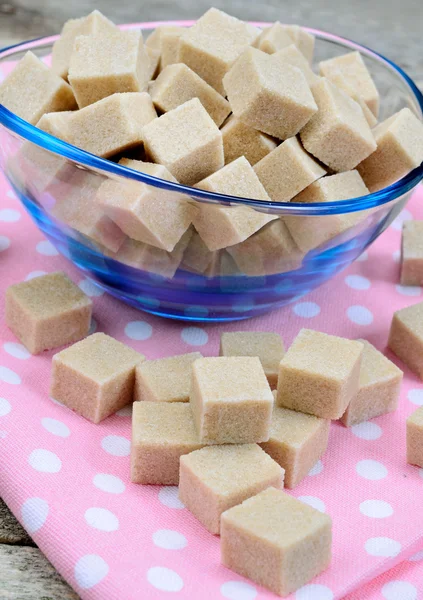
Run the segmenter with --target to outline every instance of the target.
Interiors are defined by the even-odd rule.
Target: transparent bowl
[[[412,191],[423,178],[423,165],[389,187],[361,198],[336,202],[309,204],[266,202],[211,193],[158,179],[95,156],[54,138],[19,118],[0,105],[0,166],[26,209],[38,227],[60,252],[107,292],[138,309],[161,316],[190,321],[224,321],[239,320],[261,314],[298,299],[325,282],[350,264],[380,235],[404,207]],[[69,197],[82,201],[90,197],[102,182],[111,178],[124,187],[129,183],[177,201],[184,194],[188,201],[228,206],[231,211],[244,206],[259,212],[272,215],[288,223],[294,219],[309,231],[323,232],[318,245],[305,252],[289,252],[277,234],[278,227],[273,224],[273,236],[264,228],[243,245],[209,255],[190,230],[170,253],[146,245],[127,242],[117,251],[113,225],[108,219],[96,221],[94,229],[87,231],[85,225],[72,228],[58,215],[56,208]],[[309,28],[316,37],[315,62],[353,50],[361,51],[381,93],[380,120],[384,119],[407,105],[421,118],[423,109],[423,96],[411,79],[397,65],[375,52],[346,39]],[[28,49],[48,62],[55,36],[16,45],[0,51],[0,69],[7,74]],[[126,29],[139,28],[147,33],[161,23],[142,23],[122,26]],[[188,27],[193,22],[171,22]]]

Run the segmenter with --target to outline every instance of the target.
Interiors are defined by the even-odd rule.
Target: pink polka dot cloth
[[[48,397],[52,351],[32,357],[0,319],[0,494],[55,567],[84,600],[128,600],[176,598],[186,600],[268,600],[275,595],[220,565],[219,538],[208,533],[180,503],[177,488],[130,484],[129,471],[131,408],[126,408],[96,426]],[[423,383],[406,369],[398,411],[348,429],[336,422],[332,424],[328,451],[292,493],[303,501],[333,516],[333,560],[329,569],[291,596],[292,600],[414,600],[423,599],[423,470],[405,463],[405,418],[423,402]],[[387,230],[353,265],[304,299],[268,315],[238,324],[198,326],[168,321],[139,312],[106,295],[83,276],[46,241],[27,216],[7,184],[0,179],[0,291],[13,283],[62,268],[94,300],[94,329],[108,333],[151,358],[198,350],[207,355],[216,355],[222,330],[267,330],[280,332],[288,346],[302,326],[352,338],[364,337],[384,351],[393,311],[423,299],[421,288],[399,286],[399,252],[402,221],[413,218],[423,218],[423,187],[418,190],[404,211]]]

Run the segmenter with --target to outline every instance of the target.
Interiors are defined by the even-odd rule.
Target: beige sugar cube
[[[419,286],[423,284],[423,221],[414,221],[407,221],[403,222],[402,237],[401,262],[401,274],[400,281],[402,285],[411,286]]]
[[[253,26],[227,14],[215,8],[211,8],[180,38],[179,53],[179,60],[187,65],[203,79],[223,95],[225,91],[222,82],[223,78],[236,60],[246,48],[254,43],[260,34],[260,30]]]
[[[260,160],[276,148],[277,144],[276,140],[247,125],[233,115],[231,115],[224,124],[221,129],[223,139],[225,163],[225,165],[244,155],[251,165],[255,165]]]
[[[277,51],[273,56],[274,61],[279,61],[283,64],[289,64],[300,69],[303,73],[310,87],[320,79],[313,71],[310,66],[310,64],[303,54],[299,50],[296,45],[291,43],[291,44]]]
[[[293,489],[304,479],[312,468],[326,451],[328,443],[330,427],[330,420],[306,414],[281,407],[274,406],[269,440],[260,444],[263,450],[271,456],[285,471],[285,487]]]
[[[296,137],[287,140],[278,146],[266,156],[254,165],[254,170],[259,179],[272,200],[280,202],[288,202],[308,186],[318,179],[324,176],[326,172],[304,149]]]
[[[146,90],[150,75],[150,59],[144,47],[142,36],[140,30],[117,31],[108,31],[101,34],[76,37],[71,56],[68,77],[76,98],[79,108],[83,108],[115,93],[134,92],[142,92]]]
[[[69,120],[69,124],[67,141],[84,150],[102,157],[108,158],[118,153],[141,145],[144,139],[143,130],[144,126],[156,119],[157,115],[150,97],[147,93],[128,92],[114,94],[75,112]],[[114,127],[109,127],[112,122]]]
[[[204,444],[200,442],[196,431],[190,406],[184,403],[154,402],[145,401],[141,402],[134,402],[132,414],[131,473],[131,479],[132,483],[166,485],[179,485],[179,465],[181,456],[202,448]]]
[[[74,111],[60,111],[62,112],[45,113],[37,123],[36,127],[60,139],[65,140],[68,136],[68,127],[69,121],[71,117],[74,113]]]
[[[183,256],[183,261],[181,267],[184,269],[208,276],[214,276],[219,269],[220,263],[221,251],[210,251],[198,233],[195,229]]]
[[[416,304],[406,307],[395,312],[391,324],[388,343],[388,347],[423,381],[423,301]]]
[[[0,102],[10,111],[29,123],[35,125],[45,113],[75,110],[77,106],[72,88],[60,77],[29,50],[0,85]]]
[[[75,40],[78,36],[85,35],[95,35],[103,33],[114,32],[117,30],[116,26],[100,12],[94,9],[88,16],[76,19],[71,19],[66,22],[63,27],[60,36],[53,45],[52,52],[52,68],[58,75],[66,80],[68,76],[69,64]]]
[[[407,461],[409,464],[416,465],[423,468],[423,407],[420,407],[409,416],[406,422],[407,455]]]
[[[376,117],[379,111],[379,94],[375,84],[367,68],[361,55],[357,50],[319,63],[320,74],[330,79],[332,73],[340,71],[356,90]]]
[[[303,252],[307,252],[325,243],[356,225],[366,214],[362,211],[349,213],[328,215],[322,217],[288,216],[284,220],[296,244]],[[310,185],[292,200],[296,203],[308,203],[340,201],[359,197],[366,196],[369,192],[357,170],[353,170],[321,178]]]
[[[397,113],[379,124],[373,131],[377,145],[377,149],[357,167],[367,186],[371,192],[377,191],[392,184],[413,169],[419,166],[423,159],[423,122],[413,114],[409,108],[404,108]]]
[[[348,427],[396,410],[398,403],[403,374],[401,370],[367,341],[360,339],[364,346],[359,381],[358,393],[353,397],[341,419],[342,423]]]
[[[182,456],[180,462],[179,497],[186,507],[201,523],[207,530],[214,534],[220,534],[220,522],[222,513],[245,500],[270,487],[283,487],[284,472],[282,468],[256,444],[247,444],[239,445],[234,445],[209,446]]]
[[[45,350],[51,349],[80,340],[88,334],[91,320],[92,308],[92,301],[62,272],[55,272],[13,285],[6,289],[5,300],[5,322],[15,335],[32,354],[38,354]]]
[[[222,124],[231,111],[229,103],[213,88],[200,78],[197,74],[184,64],[179,64],[172,64],[164,68],[150,88],[150,92],[153,102],[158,110],[162,112],[166,112],[173,109],[190,100],[197,97],[218,127]]]
[[[195,206],[188,202],[187,198],[178,193],[163,189],[144,183],[129,180],[125,182],[109,179],[102,184],[95,197],[95,202],[119,227],[126,235],[133,239],[167,251],[171,252],[189,227],[197,210]],[[123,159],[118,163],[158,178],[174,182],[176,181],[167,168],[161,165],[127,159]]]
[[[166,113],[150,123],[143,128],[143,136],[145,149],[148,157],[167,167],[180,183],[191,186],[223,166],[224,162],[222,135],[218,128],[205,109],[198,98],[194,98]]]
[[[160,51],[145,45],[145,49],[147,54],[149,58],[149,67],[147,72],[148,74],[148,80],[154,80],[157,75],[159,71],[161,55],[160,57]]]
[[[293,44],[293,39],[287,31],[285,26],[278,21],[277,21],[270,27],[264,29],[255,43],[254,46],[260,50],[269,54],[273,54],[284,48]]]
[[[209,250],[214,251],[242,242],[269,222],[276,219],[276,216],[259,212],[246,206],[235,206],[231,207],[202,203],[198,203],[198,210],[193,219],[194,226],[207,246]],[[244,157],[240,157],[200,182],[194,187],[217,193],[269,201],[270,199],[250,164]]]
[[[267,442],[273,405],[273,397],[259,358],[255,357],[214,357],[200,359],[194,362],[190,402],[193,411],[194,419],[201,441],[210,444]]]
[[[301,587],[327,568],[331,562],[332,522],[330,517],[280,490],[269,488],[264,491],[223,513],[221,520],[221,558],[223,565],[282,596],[286,596]]]
[[[164,27],[161,36],[161,69],[163,69],[170,65],[180,62],[179,57],[180,38],[186,31],[186,29],[182,27]]]
[[[349,403],[359,390],[359,378],[363,348],[362,343],[306,329],[302,329],[280,363],[277,398],[277,405],[283,407],[314,415],[326,419],[338,419],[343,415]]]
[[[201,353],[197,352],[147,361],[139,365],[136,370],[136,381],[134,395],[135,401],[162,402],[188,402],[189,398],[192,374],[192,365],[194,361],[202,357]]]
[[[277,219],[264,227],[259,231],[241,243],[230,247],[227,250],[234,260],[241,272],[250,276],[260,276],[277,274],[295,270],[300,268],[304,254],[299,250],[292,237],[286,225],[281,219]]]
[[[286,139],[295,135],[301,130],[317,111],[317,106],[303,72],[297,68],[274,59],[273,55],[268,55],[255,48],[249,48],[239,57],[225,76],[223,82],[234,115],[250,126],[279,139]]]
[[[305,29],[297,25],[285,25],[285,30],[291,37],[297,47],[310,63],[312,62],[314,52],[315,40],[314,36],[306,31]]]
[[[96,333],[54,355],[52,363],[52,374],[50,390],[50,396],[92,422],[97,423],[124,407],[132,401],[135,379],[135,367],[144,360],[144,356],[113,338],[103,333]]]
[[[351,98],[327,79],[322,78],[311,87],[319,110],[309,121],[301,131],[300,136],[305,149],[322,162],[335,171],[344,171],[353,169],[361,162],[376,150],[376,144],[373,134],[359,105]]]
[[[220,341],[220,356],[247,356],[259,358],[271,389],[277,388],[279,365],[285,352],[283,341],[279,334],[271,332],[239,332],[228,332],[222,333]]]

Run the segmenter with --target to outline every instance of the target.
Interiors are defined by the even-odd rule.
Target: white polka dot
[[[110,532],[115,531],[119,529],[119,521],[115,514],[108,510],[108,509],[96,507],[91,507],[85,511],[84,517],[87,524],[96,529],[101,531]]]
[[[8,190],[6,195],[8,195],[6,196],[12,199],[17,199],[16,195],[13,191],[13,190],[9,189],[11,190]],[[1,77],[0,79],[1,81]]]
[[[412,403],[418,406],[423,406],[423,389],[412,389],[408,391],[407,396],[408,400]]]
[[[397,581],[391,581],[382,586],[381,592],[382,596],[387,600],[417,600],[417,588],[409,582],[396,580]]]
[[[257,597],[257,592],[256,588],[249,584],[241,581],[229,581],[222,584],[220,589],[221,595],[225,598],[229,600],[253,600]]]
[[[18,210],[10,209],[4,209],[0,210],[0,221],[3,222],[13,223],[19,221],[21,217],[21,215]]]
[[[422,479],[423,479],[423,468],[420,468],[419,470],[419,474]]]
[[[47,473],[56,473],[60,471],[62,466],[62,463],[59,457],[54,453],[48,450],[44,449],[37,449],[32,451],[29,457],[29,464],[37,471]]]
[[[371,286],[369,279],[359,275],[349,275],[345,277],[345,282],[347,285],[349,287],[356,290],[368,290]]]
[[[369,252],[365,251],[358,257],[357,257],[356,261],[361,262],[367,261],[368,259],[368,253]]]
[[[0,381],[13,385],[17,385],[21,384],[21,379],[19,375],[7,367],[3,366],[0,365]]]
[[[9,238],[5,236],[1,235],[0,236],[0,253],[8,248],[9,248],[11,243]]]
[[[393,229],[401,232],[403,223],[406,221],[412,220],[413,218],[409,210],[405,209],[394,219],[390,226]]]
[[[97,331],[97,323],[95,319],[93,318],[92,318],[90,323],[90,327],[88,333],[88,335],[91,335]]]
[[[45,523],[49,512],[49,507],[48,502],[41,498],[36,497],[25,500],[21,508],[22,523],[29,534],[32,534],[39,530]]]
[[[47,272],[40,270],[36,271],[34,271],[29,273],[26,277],[25,280],[27,281],[37,277],[42,276],[47,274]]]
[[[373,499],[361,502],[359,507],[362,514],[368,517],[373,518],[386,518],[391,516],[394,512],[392,506],[388,502],[381,500]]]
[[[333,600],[334,596],[332,591],[326,586],[319,584],[307,584],[296,591],[295,596],[296,600]]]
[[[318,460],[315,465],[311,468],[308,474],[310,476],[314,476],[320,474],[323,470],[323,464],[321,460]]]
[[[312,318],[319,315],[321,309],[319,305],[313,302],[301,302],[293,305],[293,312],[298,316],[305,318]]]
[[[410,559],[407,560],[414,562],[415,562],[423,560],[423,550],[420,551],[408,558]]]
[[[368,554],[372,556],[379,557],[396,557],[401,551],[401,544],[393,539],[386,537],[376,537],[370,538],[365,542],[365,549]]]
[[[397,284],[395,287],[398,293],[399,293],[405,296],[414,296],[416,297],[421,295],[421,290],[423,289],[419,286],[408,286]]]
[[[127,324],[125,328],[125,333],[128,338],[139,341],[144,341],[148,339],[152,336],[152,326],[148,323],[144,321],[132,321]]]
[[[122,417],[131,417],[132,415],[132,404],[129,405],[124,407],[115,413],[117,416]]]
[[[165,549],[171,550],[175,550],[182,549],[186,547],[188,543],[186,537],[182,534],[176,531],[167,529],[156,530],[152,536],[154,544],[159,547]]]
[[[236,312],[247,312],[253,309],[254,307],[254,301],[251,299],[242,299],[235,301],[232,305],[232,309]]]
[[[93,587],[105,578],[110,570],[108,565],[101,556],[93,554],[89,554],[80,558],[75,565],[74,571],[75,579],[80,588],[85,589],[89,589]]]
[[[43,427],[50,433],[59,437],[67,437],[71,434],[69,427],[64,423],[58,420],[48,417],[44,417],[41,421]]]
[[[324,502],[320,499],[316,497],[312,496],[301,496],[297,499],[320,511],[321,512],[325,512],[326,508]]]
[[[200,328],[196,327],[187,327],[182,329],[181,333],[181,337],[184,342],[189,345],[194,346],[200,346],[205,345],[208,341],[208,336],[207,332]]]
[[[18,343],[12,342],[7,342],[2,346],[7,353],[15,358],[24,360],[30,358],[31,354],[23,345]]]
[[[94,476],[93,481],[93,485],[102,491],[113,494],[120,494],[124,492],[126,488],[124,483],[119,477],[109,474],[99,473]]]
[[[39,242],[36,246],[36,251],[40,254],[47,256],[54,256],[58,255],[58,252],[51,242],[47,240],[44,240]]]
[[[398,248],[398,250],[395,250],[392,254],[393,261],[396,263],[399,263],[401,258],[401,252]]]
[[[12,408],[10,402],[4,398],[1,398],[0,396],[0,417],[9,414]]]
[[[147,573],[147,577],[148,581],[152,586],[161,591],[172,592],[177,592],[181,590],[184,584],[182,578],[174,571],[165,567],[156,566],[149,569]]]
[[[360,325],[370,325],[373,321],[373,315],[370,310],[363,306],[357,305],[352,305],[347,310],[347,315],[350,320],[354,323]]]
[[[130,455],[130,441],[126,438],[122,436],[114,435],[109,435],[102,438],[101,444],[102,448],[108,453],[114,456],[122,457]]]
[[[379,480],[384,478],[387,476],[388,472],[387,468],[381,463],[377,461],[370,459],[360,460],[356,465],[356,470],[359,475],[364,478],[370,480]]]
[[[79,282],[78,286],[87,296],[92,297],[98,297],[103,295],[104,294],[104,290],[102,289],[92,281],[88,279],[84,279]]]
[[[358,424],[351,427],[351,432],[357,437],[361,439],[368,440],[375,440],[381,437],[383,432],[381,427],[375,423],[370,421],[366,421]]]
[[[160,489],[158,497],[160,502],[164,505],[169,508],[178,509],[183,509],[184,505],[179,498],[178,493],[178,487],[174,486],[164,486]]]
[[[7,435],[7,432],[2,430],[0,430],[0,439],[4,439]]]

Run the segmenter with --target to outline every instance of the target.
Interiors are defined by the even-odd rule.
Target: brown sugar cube
[[[220,522],[222,513],[269,487],[283,487],[284,472],[282,468],[256,444],[247,444],[239,445],[232,445],[210,446],[182,456],[180,462],[179,497],[186,507],[201,523],[207,530],[214,534],[220,534]]]
[[[353,397],[341,419],[342,423],[348,427],[396,410],[398,403],[403,374],[401,370],[367,341],[360,339],[364,346],[359,381],[358,393]]]
[[[376,150],[376,144],[373,134],[359,105],[350,97],[324,77],[311,87],[319,110],[309,121],[302,130],[300,134],[301,140],[306,150],[326,165],[335,171],[344,171],[353,169],[361,162]]]
[[[180,37],[186,32],[186,28],[180,27],[164,27],[161,36],[161,60],[160,65],[162,70],[163,69],[170,65],[180,62],[179,57]]]
[[[39,121],[43,114],[53,112],[73,110],[77,108],[75,98],[71,87],[60,77],[31,52],[29,50],[13,70],[0,85],[0,104],[24,120],[34,125]]]
[[[377,145],[377,149],[357,167],[367,186],[372,193],[388,186],[407,174],[411,170],[419,166],[423,159],[423,123],[413,114],[409,108],[405,108],[378,125],[373,131]]]
[[[36,127],[60,139],[65,140],[68,135],[68,127],[70,116],[74,114],[74,111],[63,111],[61,112],[47,113],[43,115],[36,125]]]
[[[133,148],[142,144],[144,139],[143,128],[146,124],[156,119],[157,115],[150,97],[147,93],[129,92],[114,94],[75,112],[69,120],[68,137],[66,141],[90,153],[106,158],[123,151]],[[109,126],[113,122],[113,129]]]
[[[148,157],[167,167],[180,183],[187,185],[192,185],[219,169],[224,165],[222,134],[203,106],[198,98],[194,98],[157,118],[143,128],[143,136],[145,149]],[[172,140],[171,145],[168,140]]]
[[[100,12],[95,10],[87,16],[82,18],[68,20],[63,27],[60,36],[53,45],[52,52],[52,70],[56,72],[59,76],[66,80],[68,76],[69,64],[75,40],[78,36],[85,35],[95,35],[110,32],[115,32],[117,29],[115,25]]]
[[[273,397],[259,358],[255,357],[214,357],[200,359],[194,362],[190,402],[193,411],[194,419],[201,441],[210,444],[222,444],[229,443],[240,444],[267,441],[273,405]]]
[[[327,449],[330,427],[330,420],[325,419],[284,408],[275,406],[273,412],[269,441],[260,444],[263,450],[271,456],[285,471],[285,488],[294,489],[306,477],[310,470],[317,462]]]
[[[166,485],[179,485],[179,465],[181,456],[197,450],[204,446],[198,439],[190,406],[184,403],[152,402],[144,401],[142,402],[134,402],[132,414],[131,472],[131,479],[132,483]]]
[[[273,54],[284,48],[293,44],[293,39],[290,34],[286,31],[286,27],[277,21],[270,27],[264,29],[255,43],[254,46],[260,50],[269,54]]]
[[[254,48],[249,48],[239,57],[225,76],[223,82],[234,115],[250,126],[279,139],[286,139],[296,135],[306,124],[317,111],[317,106],[303,72],[299,69],[288,64],[284,64],[263,52]]]
[[[318,179],[324,176],[326,172],[303,148],[296,137],[287,140],[278,146],[266,156],[254,165],[254,170],[270,197],[272,201],[285,202],[289,201],[308,186]]]
[[[157,75],[159,71],[161,55],[160,57],[160,51],[145,45],[145,49],[147,54],[149,58],[149,66],[147,72],[148,76],[148,80],[154,80]]]
[[[420,407],[409,416],[406,422],[407,452],[407,461],[409,464],[416,465],[423,468],[423,407]]]
[[[423,381],[423,302],[403,308],[394,313],[389,334],[388,347]]]
[[[104,182],[98,190],[95,200],[96,205],[102,209],[119,227],[126,235],[133,239],[156,247],[171,252],[189,227],[197,211],[196,207],[188,202],[186,197],[174,192],[131,180],[125,182],[108,179]],[[177,181],[166,168],[161,165],[127,159],[123,159],[118,163],[153,176],[173,182]]]
[[[215,8],[211,8],[180,38],[179,53],[179,60],[187,65],[210,85],[223,95],[225,91],[222,82],[223,78],[236,60],[246,48],[254,43],[260,34],[260,30],[253,26],[227,14]]]
[[[302,329],[280,363],[277,398],[277,405],[283,407],[314,415],[326,419],[338,419],[343,415],[349,403],[359,390],[359,377],[363,348],[362,343],[306,329]]]
[[[53,398],[92,422],[97,423],[124,407],[132,401],[135,379],[135,366],[145,359],[139,353],[111,337],[102,333],[96,333],[54,355],[52,365],[52,376],[50,390],[50,394]]]
[[[309,33],[303,28],[297,25],[285,25],[284,27],[286,31],[291,37],[297,47],[310,63],[312,62],[314,51],[315,39],[313,35]]]
[[[320,79],[312,70],[308,61],[295,44],[290,44],[277,51],[273,56],[274,61],[279,61],[283,64],[289,64],[300,69],[303,73],[310,87]]]
[[[250,276],[257,276],[277,274],[295,270],[300,268],[304,254],[300,252],[291,235],[286,225],[281,219],[277,219],[264,227],[259,231],[241,243],[230,247],[227,250],[234,260],[241,272]]]
[[[224,124],[221,129],[223,139],[225,163],[225,165],[244,155],[251,165],[254,165],[265,156],[271,152],[277,145],[276,140],[247,125],[233,115],[231,115]]]
[[[379,94],[374,82],[367,68],[361,55],[357,50],[319,63],[320,74],[330,79],[332,73],[340,71],[350,83],[357,91],[372,112],[377,117],[379,109]]]
[[[414,221],[407,221],[403,222],[402,237],[401,262],[401,276],[400,281],[402,285],[411,286],[419,286],[423,284],[423,221]]]
[[[279,364],[285,352],[282,339],[279,334],[270,332],[242,332],[228,332],[222,333],[220,343],[220,356],[247,356],[259,358],[271,389],[276,388],[279,368]]]
[[[349,213],[328,215],[323,218],[318,217],[288,216],[284,220],[296,244],[303,252],[307,252],[325,243],[356,225],[364,216],[363,211]],[[353,170],[321,178],[310,185],[292,200],[296,203],[308,203],[340,201],[365,196],[369,193],[357,170]]]
[[[25,347],[33,354],[38,354],[44,351],[80,340],[88,334],[91,320],[92,308],[92,302],[63,272],[56,272],[38,277],[27,281],[12,285],[6,290],[6,298],[5,319],[8,326]]]
[[[115,93],[132,92],[142,92],[146,90],[149,79],[150,65],[150,59],[144,47],[142,36],[140,30],[121,31],[117,29],[116,31],[108,31],[98,35],[80,36],[76,38],[71,56],[68,77],[76,98],[79,108],[85,107]]]
[[[136,370],[136,381],[134,395],[135,401],[162,402],[188,402],[190,391],[192,372],[192,365],[194,361],[202,357],[201,353],[197,352],[180,355],[150,361],[146,361],[139,365]]]
[[[184,64],[171,64],[163,69],[150,88],[150,92],[153,102],[158,110],[162,112],[167,112],[196,97],[198,98],[211,117],[218,127],[222,124],[231,111],[229,103],[213,88],[200,78],[197,74]]]
[[[331,562],[332,524],[330,517],[280,490],[269,488],[264,491],[223,513],[221,520],[221,558],[223,565],[282,596],[286,596],[301,587],[327,568]]]
[[[206,275],[215,274],[216,268],[219,264],[220,260],[220,251],[210,251],[198,233],[194,230],[192,236],[183,256],[182,268],[187,270]]]

